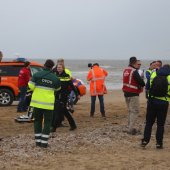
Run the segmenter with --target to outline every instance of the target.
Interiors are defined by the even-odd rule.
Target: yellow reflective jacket
[[[42,71],[38,72],[34,74],[32,78],[29,82],[28,84],[30,89],[33,91],[32,97],[30,105],[31,106],[38,108],[40,108],[50,110],[54,110],[54,106],[55,98],[54,92],[60,90],[61,88],[60,81],[54,73],[52,73],[49,69],[45,69]]]
[[[167,76],[168,84],[168,96],[162,97],[155,97],[153,98],[159,99],[164,101],[168,101],[169,103],[170,99],[170,75]],[[152,85],[153,80],[157,75],[156,71],[152,73],[150,79],[150,88]],[[151,95],[151,97],[152,97],[152,96]]]

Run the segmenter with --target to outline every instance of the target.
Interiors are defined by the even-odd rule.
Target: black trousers
[[[55,127],[60,127],[60,126],[62,122],[63,120],[64,122],[64,113],[63,115],[62,110],[59,102],[56,102],[54,106],[53,118],[52,123],[52,127],[57,128]]]
[[[147,105],[146,122],[145,128],[144,131],[144,141],[149,142],[151,137],[152,127],[156,119],[157,119],[157,123],[156,138],[157,144],[161,144],[162,146],[163,142],[164,126],[166,119],[169,103],[167,102],[162,102],[162,103],[157,100],[153,99],[149,99]]]
[[[59,127],[64,119],[64,115],[66,117],[69,123],[70,127],[75,128],[73,127],[77,127],[76,126],[75,122],[73,118],[67,109],[65,104],[61,103],[57,103],[56,105],[55,103],[55,107],[53,115],[52,127],[55,128]]]

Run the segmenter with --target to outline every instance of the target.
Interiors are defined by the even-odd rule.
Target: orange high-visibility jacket
[[[90,92],[91,96],[93,96],[102,95],[107,93],[107,91],[106,87],[104,83],[105,83],[105,78],[108,74],[106,70],[103,69],[98,66],[96,66],[96,65],[92,67],[89,71],[87,76],[87,80],[90,81]]]

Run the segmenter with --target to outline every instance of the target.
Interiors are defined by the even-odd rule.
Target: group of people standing
[[[156,139],[156,148],[158,149],[162,149],[163,147],[163,143],[164,127],[167,115],[169,105],[170,97],[170,65],[166,64],[162,66],[162,62],[159,60],[151,63],[151,67],[152,71],[150,72],[146,86],[147,97],[147,101],[146,118],[146,122],[144,132],[144,136],[141,142],[141,146],[144,147],[150,142],[152,127],[155,121],[157,122]]]
[[[33,92],[31,101],[30,106],[34,107],[33,116],[34,114],[34,130],[35,136],[36,146],[45,147],[45,149],[48,145],[48,141],[50,132],[55,132],[56,128],[60,126],[61,126],[62,122],[64,119],[64,117],[66,117],[70,125],[70,130],[75,130],[77,127],[75,122],[72,116],[69,112],[67,108],[67,103],[68,97],[70,93],[70,89],[74,91],[77,97],[80,98],[78,92],[74,86],[72,82],[69,70],[65,69],[64,62],[64,60],[58,60],[56,67],[53,69],[54,65],[55,65],[53,61],[49,59],[45,62],[44,66],[44,70],[39,72],[35,73],[31,79],[28,84],[29,87]],[[44,126],[43,128],[42,124],[44,118]]]
[[[30,106],[34,107],[33,116],[34,114],[34,130],[35,136],[36,146],[45,147],[45,149],[48,145],[48,141],[50,132],[55,132],[57,127],[61,126],[65,116],[70,124],[70,130],[75,130],[77,127],[75,122],[72,116],[68,110],[67,105],[68,97],[70,93],[70,89],[74,91],[77,97],[80,98],[80,96],[73,84],[71,74],[69,70],[65,68],[63,59],[59,59],[55,68],[54,68],[54,62],[51,60],[47,60],[44,65],[44,70],[34,74],[30,81],[28,83],[29,88],[33,92],[31,101]],[[96,96],[98,96],[100,103],[100,110],[102,117],[105,117],[105,112],[103,95],[106,93],[105,78],[108,73],[104,69],[100,68],[98,62],[92,65],[87,76],[87,80],[90,81],[91,105],[90,116],[93,117],[95,112],[95,106]],[[42,125],[43,119],[44,117],[44,128]]]
[[[136,123],[137,117],[139,113],[139,96],[142,91],[144,86],[145,86],[146,97],[147,101],[146,116],[146,122],[144,130],[144,135],[141,141],[141,146],[144,147],[149,143],[151,136],[152,127],[156,119],[157,119],[156,142],[156,149],[163,149],[163,141],[164,127],[168,110],[169,103],[170,99],[170,65],[166,64],[162,67],[162,63],[160,60],[151,62],[149,69],[146,72],[146,76],[147,80],[146,85],[143,79],[143,75],[139,73],[139,65],[138,67],[139,61],[136,57],[131,57],[129,61],[129,66],[124,69],[123,76],[123,86],[122,90],[123,90],[128,110],[128,134],[134,135],[139,132],[136,127]]]
[[[156,148],[163,148],[163,140],[164,126],[168,109],[170,98],[170,66],[166,65],[162,67],[162,61],[155,61],[150,64],[150,68],[146,71],[146,75],[147,81],[145,86],[144,76],[144,72],[140,70],[141,63],[142,62],[135,57],[131,57],[129,60],[129,65],[124,69],[123,74],[123,86],[122,88],[127,106],[128,110],[128,134],[134,135],[139,132],[136,122],[140,110],[139,97],[140,93],[144,91],[144,85],[146,93],[147,103],[146,124],[144,132],[144,136],[141,142],[141,146],[144,147],[148,144],[150,140],[152,127],[157,117],[157,126],[156,141],[157,139]],[[70,130],[75,130],[77,127],[75,122],[72,116],[68,110],[67,105],[68,97],[70,93],[70,89],[74,91],[77,97],[80,98],[79,93],[72,83],[72,76],[70,71],[64,67],[64,59],[59,59],[55,68],[54,67],[54,62],[49,59],[45,62],[43,71],[38,72],[34,74],[32,78],[28,77],[26,78],[29,89],[32,91],[32,97],[31,101],[30,106],[34,107],[34,125],[35,141],[37,146],[44,147],[48,147],[48,141],[50,132],[55,132],[57,127],[62,126],[62,122],[65,116],[70,124]],[[90,68],[87,75],[87,79],[90,83],[91,106],[90,113],[90,117],[94,117],[95,111],[95,106],[96,96],[99,99],[101,116],[105,118],[106,116],[104,104],[104,96],[107,92],[105,84],[105,79],[109,73],[105,69],[101,68],[98,63],[94,63]],[[167,96],[154,96],[150,94],[150,91],[154,78],[158,75],[166,76],[168,83]],[[18,106],[18,111],[25,109],[21,99]],[[20,72],[21,74],[23,70],[28,73],[29,67],[29,62],[27,62],[24,69]],[[25,93],[28,88],[24,86],[19,90]],[[43,127],[42,122],[45,122]],[[20,76],[19,81],[20,83]]]

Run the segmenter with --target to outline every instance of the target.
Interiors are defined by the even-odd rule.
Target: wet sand
[[[169,156],[170,158],[170,121],[169,110],[165,127],[164,144],[164,150],[157,150],[155,147],[155,132],[156,124],[153,128],[152,138],[145,150],[140,147],[140,140],[142,136],[144,126],[146,107],[146,101],[143,93],[140,97],[140,107],[141,109],[139,117],[137,121],[141,134],[133,136],[127,134],[127,110],[124,99],[123,94],[120,90],[111,90],[105,97],[106,119],[102,118],[99,111],[99,104],[97,99],[96,108],[96,112],[94,118],[89,118],[90,102],[90,95],[83,96],[75,107],[75,111],[73,114],[78,127],[76,131],[69,131],[69,126],[67,121],[63,122],[67,127],[58,128],[56,132],[52,134],[49,140],[49,148],[45,149],[35,147],[35,144],[33,130],[33,123],[17,123],[13,120],[18,114],[16,111],[16,103],[9,107],[0,107],[0,138],[3,138],[0,141],[0,169],[19,170],[17,169],[25,170],[29,169],[56,170],[58,169],[63,170],[107,170],[120,169],[124,170],[133,169],[146,169],[150,170],[161,169],[169,169],[170,165]]]

